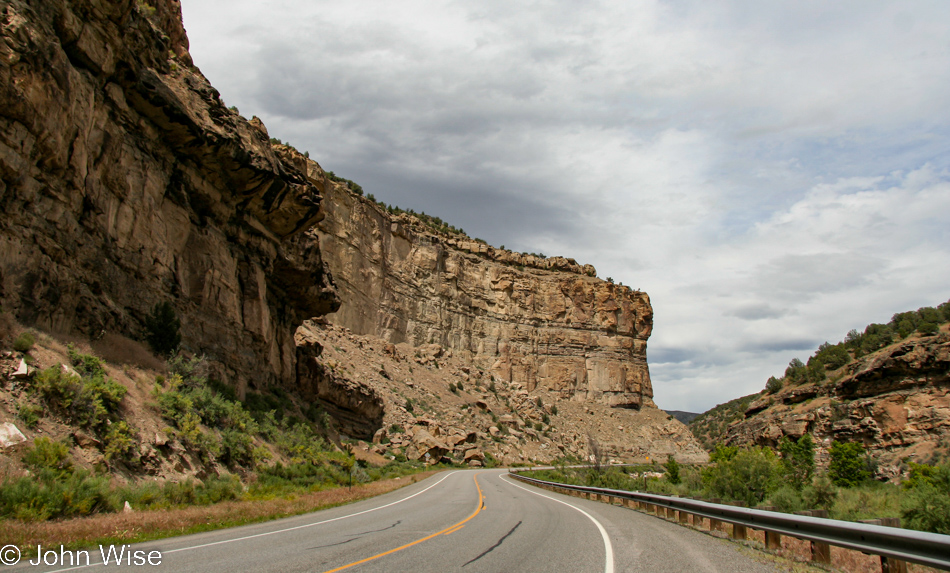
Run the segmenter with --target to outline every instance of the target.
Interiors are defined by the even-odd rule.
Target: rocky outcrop
[[[924,462],[950,454],[950,333],[945,325],[936,336],[915,337],[887,347],[846,365],[836,382],[820,386],[813,384],[786,388],[773,395],[763,394],[748,405],[744,418],[733,423],[725,433],[725,442],[738,445],[753,444],[775,446],[785,435],[796,439],[807,432],[815,436],[822,458],[833,440],[862,442],[878,462],[882,477],[892,477],[898,474],[902,461]]]
[[[461,235],[440,233],[410,214],[390,214],[371,201],[347,191],[343,185],[327,187],[326,217],[317,226],[326,261],[346,302],[329,320],[354,332],[373,335],[395,344],[404,342],[416,347],[434,344],[462,355],[507,383],[519,383],[529,392],[544,388],[564,399],[599,402],[611,406],[636,409],[651,403],[652,389],[646,358],[646,343],[652,329],[652,310],[648,294],[592,277],[594,269],[561,257],[545,258],[497,249]]]
[[[483,368],[473,364],[470,357],[434,344],[419,348],[406,343],[392,344],[372,335],[359,335],[339,326],[309,320],[298,332],[300,343],[324,349],[304,363],[309,371],[301,377],[301,387],[313,405],[333,414],[339,422],[341,437],[372,440],[372,451],[389,459],[400,455],[433,463],[445,458],[474,466],[498,462],[504,464],[549,463],[566,456],[585,461],[590,456],[590,443],[597,443],[606,461],[649,464],[652,460],[666,461],[668,454],[685,463],[707,462],[707,454],[684,425],[656,407],[646,406],[638,410],[613,408],[603,403],[561,399],[559,393],[540,386],[529,392],[522,383],[505,381]]]
[[[318,236],[304,232],[320,219],[322,176],[280,158],[261,126],[255,127],[229,108],[191,62],[177,0],[143,2],[136,0],[10,0],[0,4],[0,195],[5,211],[0,223],[0,298],[4,310],[14,312],[21,322],[54,331],[79,332],[95,337],[110,331],[141,338],[144,319],[156,302],[170,301],[182,319],[183,344],[220,364],[218,375],[240,387],[295,381],[297,353],[293,331],[304,319],[337,310],[339,302],[320,256]]]

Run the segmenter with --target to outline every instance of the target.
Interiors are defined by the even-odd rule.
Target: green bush
[[[33,347],[35,343],[35,338],[33,334],[27,331],[22,333],[14,340],[13,344],[14,350],[23,353],[29,352]]]
[[[903,526],[907,528],[944,534],[950,534],[950,463],[937,466],[929,466],[921,464],[911,464],[911,477],[904,483],[905,495],[901,504],[901,515]]]
[[[27,428],[32,429],[36,427],[43,412],[42,408],[26,403],[18,403],[16,417],[21,420]]]
[[[181,342],[180,326],[181,325],[173,306],[167,301],[155,305],[152,309],[151,314],[145,319],[146,339],[155,352],[163,356],[169,356],[178,348]]]
[[[834,485],[841,487],[853,487],[870,478],[870,473],[867,468],[866,453],[864,448],[859,442],[843,442],[834,441],[829,451],[830,461],[828,475]]]
[[[666,478],[669,483],[676,485],[680,483],[680,466],[673,456],[669,454],[667,462],[665,465],[666,471]]]
[[[805,504],[812,509],[830,509],[834,504],[838,495],[838,491],[826,475],[816,476],[810,484],[802,489],[802,498]]]
[[[128,424],[124,421],[120,421],[111,425],[103,440],[104,444],[104,456],[107,461],[111,461],[115,460],[125,462],[131,461],[136,450],[137,441]]]
[[[767,381],[765,389],[767,394],[774,394],[778,392],[782,389],[783,385],[783,379],[779,379],[774,376],[770,376],[770,377]]]
[[[109,480],[103,476],[90,476],[86,471],[77,471],[57,480],[50,480],[23,478],[10,482],[5,482],[0,489],[0,516],[29,521],[43,521],[47,519],[80,516],[100,512],[116,511],[119,503],[109,486]]]
[[[53,441],[48,437],[35,437],[33,445],[25,451],[22,459],[24,463],[35,472],[50,471],[57,476],[63,476],[72,472],[72,463],[69,453],[69,447],[63,442]]]
[[[781,463],[770,448],[752,448],[739,451],[730,458],[717,457],[715,464],[703,469],[703,484],[712,496],[733,501],[741,501],[750,507],[761,504],[766,497],[778,487],[782,473]]]
[[[806,433],[797,440],[792,440],[783,436],[778,448],[782,456],[782,464],[787,482],[799,491],[811,481],[815,466],[814,443],[810,435]]]
[[[36,393],[47,409],[65,416],[70,421],[99,432],[104,431],[105,425],[117,412],[120,402],[128,391],[125,387],[111,379],[104,377],[104,370],[92,370],[91,377],[82,378],[65,372],[61,367],[56,366],[37,372],[30,390]]]
[[[770,494],[769,500],[774,507],[779,511],[787,513],[794,513],[803,510],[803,501],[798,492],[795,488],[788,485],[783,485]]]
[[[55,518],[85,515],[100,511],[115,511],[118,503],[110,488],[108,478],[91,476],[87,471],[74,469],[69,453],[69,448],[64,442],[55,442],[46,437],[35,438],[33,446],[24,453],[23,461],[33,472],[33,476],[7,481],[0,485],[0,516],[30,521],[39,521]]]

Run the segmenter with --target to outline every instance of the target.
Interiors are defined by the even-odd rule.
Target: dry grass
[[[131,513],[105,514],[82,518],[38,523],[13,520],[0,521],[0,528],[4,531],[3,542],[19,546],[25,553],[39,545],[62,545],[70,550],[103,544],[132,543],[271,520],[341,505],[384,494],[428,477],[441,470],[435,470],[404,477],[378,481],[349,488],[342,487],[308,494],[288,499],[275,499],[263,501],[236,501],[207,506],[165,510],[139,511]]]
[[[107,362],[114,365],[128,365],[158,372],[165,372],[165,362],[153,354],[144,344],[117,334],[106,333],[101,339],[91,342],[93,353]]]

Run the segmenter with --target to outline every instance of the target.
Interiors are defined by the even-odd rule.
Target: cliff
[[[653,312],[647,294],[595,278],[593,268],[561,257],[543,258],[497,249],[461,235],[445,234],[427,227],[420,219],[408,214],[391,215],[371,201],[347,191],[341,184],[326,188],[326,216],[317,226],[325,258],[346,303],[329,320],[354,332],[376,336],[388,342],[422,346],[433,343],[461,354],[502,381],[521,384],[529,393],[543,388],[565,399],[597,402],[616,407],[637,409],[652,402],[652,390],[646,358],[646,343],[652,329]]]
[[[301,390],[334,415],[346,435],[367,440],[372,436],[377,453],[443,457],[478,465],[490,456],[506,464],[550,462],[564,455],[587,460],[592,439],[614,461],[643,463],[673,455],[683,462],[705,462],[709,457],[684,425],[655,407],[645,352],[653,317],[648,294],[596,278],[594,268],[563,257],[547,258],[494,248],[427,217],[395,211],[350,191],[347,184],[334,183],[325,188],[326,217],[316,225],[324,256],[344,302],[338,311],[301,329],[297,337],[324,352],[302,364]],[[303,162],[303,157],[286,148],[285,152]]]
[[[321,258],[317,236],[304,232],[321,218],[321,180],[278,158],[265,133],[225,106],[218,93],[192,64],[177,0],[149,3],[133,0],[13,0],[4,2],[0,48],[0,195],[5,211],[0,221],[0,300],[5,311],[14,313],[21,322],[51,331],[79,333],[95,338],[109,331],[142,339],[144,319],[156,302],[169,301],[181,317],[184,346],[217,362],[216,376],[241,388],[295,382],[298,349],[293,338],[295,328],[305,319],[337,310],[340,303]]]
[[[736,401],[744,407],[722,431],[719,440],[736,445],[752,444],[774,446],[785,436],[796,439],[805,433],[811,433],[818,445],[819,461],[826,461],[827,449],[833,441],[857,441],[864,445],[878,464],[879,477],[893,478],[900,473],[905,462],[931,462],[950,455],[950,326],[944,325],[936,335],[915,336],[888,346],[843,366],[827,384],[810,383],[786,386],[774,394],[764,393]]]
[[[147,316],[157,303],[169,302],[181,319],[184,347],[210,361],[209,378],[245,392],[279,385],[333,417],[331,433],[377,441],[378,454],[442,457],[478,464],[493,452],[506,461],[551,460],[566,453],[584,457],[591,436],[614,458],[635,461],[674,453],[683,461],[702,461],[706,456],[684,426],[654,407],[645,347],[652,328],[652,311],[647,294],[597,279],[593,268],[562,257],[546,258],[495,249],[461,235],[434,231],[412,215],[393,215],[327,178],[321,167],[285,145],[272,145],[263,124],[230,110],[192,62],[177,0],[9,0],[2,4],[0,59],[0,193],[5,211],[0,223],[0,305],[27,327],[106,340],[113,334],[143,340]],[[336,312],[330,324],[310,319]],[[394,425],[406,432],[388,439]]]

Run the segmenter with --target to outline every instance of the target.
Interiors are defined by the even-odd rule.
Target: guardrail
[[[780,535],[812,541],[813,560],[828,563],[830,559],[829,545],[841,547],[881,556],[882,567],[885,572],[906,571],[906,561],[950,571],[950,536],[871,524],[848,522],[817,517],[745,508],[691,499],[628,491],[564,484],[531,478],[512,471],[511,476],[523,482],[550,489],[558,489],[593,496],[599,496],[634,502],[649,511],[651,507],[658,516],[663,508],[668,518],[678,518],[680,523],[687,523],[687,518],[691,518],[696,526],[696,518],[710,519],[710,529],[721,529],[721,523],[733,523],[733,538],[746,539],[746,528],[766,531],[766,546],[771,549],[781,546]]]

